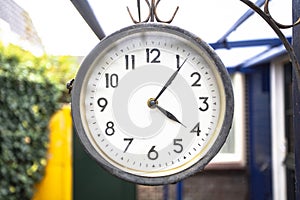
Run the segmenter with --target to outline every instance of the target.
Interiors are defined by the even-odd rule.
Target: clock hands
[[[157,98],[150,98],[147,103],[150,108],[158,108],[160,112],[161,112],[168,118],[180,124],[186,128],[186,126],[181,122],[171,113],[163,108],[159,106],[158,105],[158,99],[173,81],[177,75],[179,71],[185,63],[186,62],[188,58],[187,57],[184,61],[171,76],[160,91],[156,97]]]
[[[186,128],[186,126],[176,118],[173,114],[161,107],[157,105],[155,106],[166,116],[170,119],[180,124]]]
[[[154,100],[155,101],[159,100],[158,99],[167,88],[172,82],[175,78],[177,75],[179,71],[185,63],[186,62],[188,58],[187,57],[184,61],[178,68],[171,76],[164,86]]]
[[[147,103],[150,108],[155,109],[153,108],[158,108],[160,112],[162,112],[165,116],[174,121],[180,124],[186,128],[186,126],[181,122],[171,113],[165,109],[161,107],[158,105],[158,101],[156,101],[152,98],[150,98]]]

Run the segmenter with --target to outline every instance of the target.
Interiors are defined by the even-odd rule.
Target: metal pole
[[[177,183],[176,186],[176,200],[183,200],[183,181],[181,181]]]
[[[164,185],[163,188],[163,200],[169,200],[169,186],[168,185]]]
[[[96,18],[92,9],[87,1],[88,0],[71,0],[71,1],[75,7],[95,34],[99,39],[100,40],[102,40],[105,36],[105,34]]]
[[[249,10],[237,20],[235,24],[216,42],[219,43],[224,43],[229,35],[233,32],[242,24],[251,16],[254,14],[254,11],[251,9]],[[257,5],[259,7],[260,7],[264,4],[265,0],[259,0],[254,4]]]
[[[297,82],[299,82],[300,80],[297,80],[295,74],[293,74],[293,102],[294,106],[293,111],[293,116],[294,114],[293,120],[294,128],[293,126],[294,131],[295,153],[295,176],[296,184],[295,182],[296,192],[296,200],[300,200],[300,122],[300,92],[298,87],[297,86]],[[298,61],[300,61],[300,26],[298,25],[293,28],[293,47]],[[300,0],[293,0],[293,21],[296,21],[300,16]]]

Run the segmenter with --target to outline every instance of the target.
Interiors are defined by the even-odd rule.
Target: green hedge
[[[17,47],[5,47],[0,44],[0,140],[0,200],[27,200],[31,199],[34,192],[34,184],[38,182],[43,176],[43,172],[47,161],[46,156],[48,141],[48,126],[49,120],[52,115],[59,107],[59,99],[61,99],[62,91],[45,75],[47,71],[47,66],[46,59],[37,58],[28,52],[24,51]],[[40,65],[43,61],[44,65]]]

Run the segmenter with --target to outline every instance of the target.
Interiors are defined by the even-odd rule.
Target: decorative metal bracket
[[[178,5],[173,15],[170,20],[165,21],[160,19],[158,16],[157,12],[157,8],[160,1],[161,0],[151,0],[151,5],[149,1],[150,0],[145,0],[149,9],[149,13],[147,17],[143,22],[141,19],[141,5],[140,0],[137,0],[138,15],[139,19],[140,20],[135,20],[131,12],[130,11],[129,7],[127,7],[128,12],[134,24],[145,22],[154,22],[154,18],[157,22],[167,23],[169,24],[172,22],[176,15],[179,8]]]
[[[271,27],[280,39],[285,47],[290,57],[290,59],[293,65],[293,69],[294,69],[297,81],[297,85],[299,92],[300,90],[300,66],[296,56],[294,50],[280,29],[292,28],[293,27],[300,24],[300,16],[298,19],[294,24],[290,25],[284,25],[279,23],[275,20],[272,17],[269,11],[269,1],[271,0],[265,0],[264,7],[264,11],[262,10],[252,2],[248,0],[240,0],[247,5],[263,18]]]

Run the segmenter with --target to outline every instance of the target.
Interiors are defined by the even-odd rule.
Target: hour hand
[[[180,124],[186,128],[186,126],[176,118],[173,114],[161,107],[157,105],[156,106],[165,116],[174,121]]]
[[[150,98],[147,103],[148,107],[153,109],[158,108],[160,111],[161,112],[167,117],[172,120],[180,124],[186,128],[186,126],[181,122],[171,113],[163,108],[159,106],[158,105],[158,101],[153,98]]]

